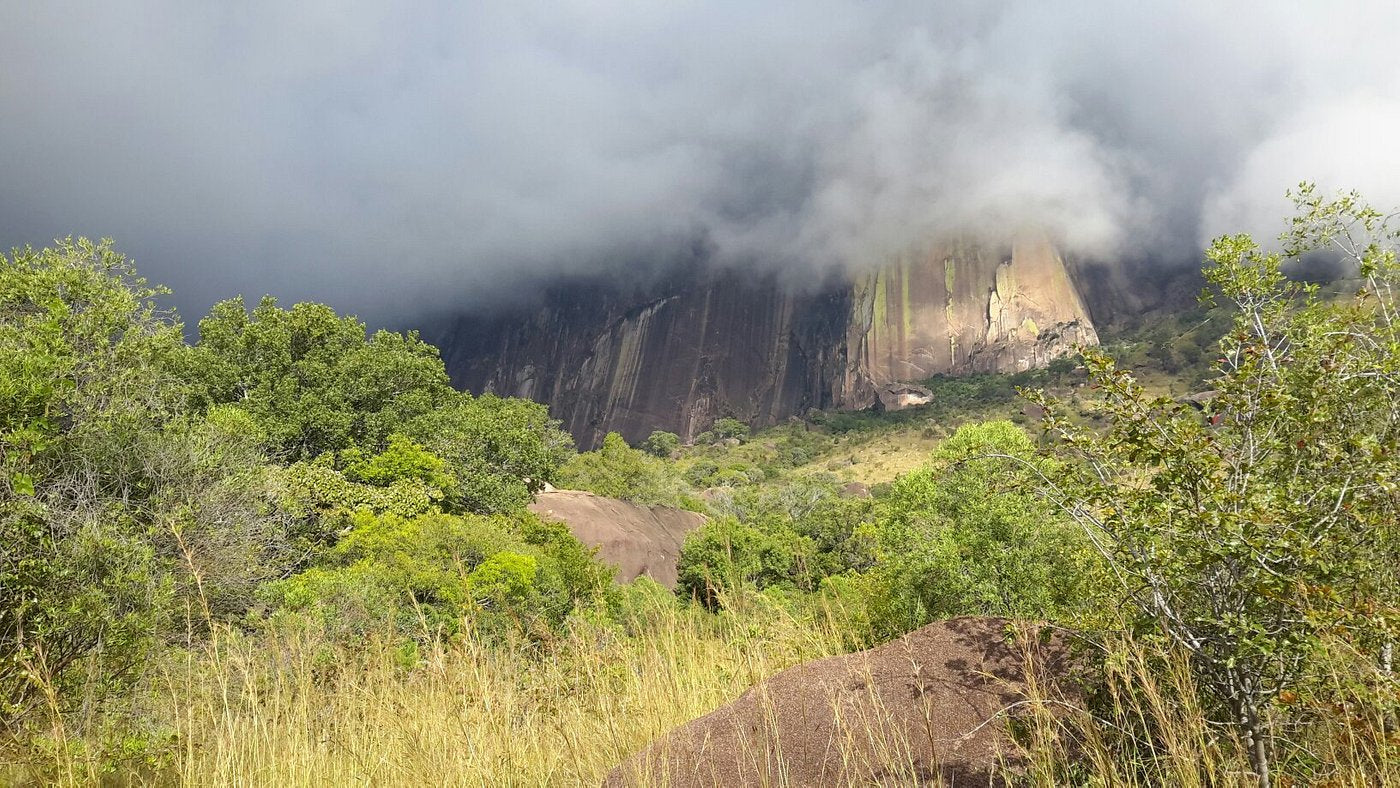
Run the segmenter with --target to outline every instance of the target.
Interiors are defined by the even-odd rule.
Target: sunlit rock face
[[[922,380],[939,373],[1012,372],[1043,366],[1079,344],[1097,344],[1097,334],[1062,257],[1044,237],[1028,236],[1003,245],[963,242],[922,249],[851,281],[833,281],[805,292],[738,272],[690,272],[638,293],[602,284],[562,287],[546,295],[543,306],[487,320],[463,318],[431,337],[440,346],[454,383],[471,391],[532,398],[547,404],[582,447],[594,447],[609,430],[635,443],[657,428],[675,432],[688,441],[725,415],[763,427],[812,408],[867,408],[876,404],[883,386]]]
[[[879,387],[892,383],[923,380],[940,373],[1015,372],[1041,367],[1080,344],[1097,344],[1097,337],[1084,304],[1060,255],[1045,237],[1028,236],[1002,247],[968,242],[938,246],[909,255],[855,281],[846,342],[847,365],[834,400],[844,408],[864,408],[876,403]]]

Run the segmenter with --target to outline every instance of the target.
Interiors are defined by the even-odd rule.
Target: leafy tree
[[[657,430],[652,432],[644,442],[641,448],[648,453],[662,459],[670,458],[680,447],[680,438],[675,433]]]
[[[178,327],[164,320],[153,301],[162,291],[147,286],[110,244],[68,239],[46,250],[20,249],[0,261],[0,705],[0,720],[22,717],[41,691],[40,682],[49,682],[63,692],[72,689],[69,678],[80,661],[95,657],[97,682],[104,683],[126,672],[148,645],[155,620],[173,597],[169,577],[161,578],[155,553],[134,510],[113,506],[108,490],[123,489],[142,497],[129,449],[175,410],[162,393],[157,372],[179,343]]]
[[[696,461],[689,466],[684,473],[684,480],[695,487],[705,488],[714,486],[718,484],[721,469],[715,462],[701,459]]]
[[[774,484],[753,485],[736,488],[732,495],[713,502],[712,509],[718,513],[731,516],[766,533],[790,532],[809,541],[812,548],[810,556],[804,559],[804,577],[794,579],[801,591],[813,591],[819,579],[833,574],[867,569],[874,563],[875,549],[867,527],[873,519],[873,502],[868,498],[845,497],[842,493],[842,483],[833,476],[796,476]]]
[[[391,436],[389,446],[381,454],[367,456],[358,449],[350,449],[337,455],[324,454],[312,461],[299,461],[285,468],[273,469],[284,491],[282,507],[301,517],[295,536],[307,563],[312,563],[348,529],[353,516],[361,512],[410,518],[441,511],[456,485],[455,477],[445,471],[445,462],[403,436]]]
[[[382,330],[367,338],[365,325],[353,317],[341,317],[324,304],[300,303],[283,310],[272,297],[266,297],[249,313],[241,297],[221,302],[199,324],[200,341],[190,353],[185,369],[193,385],[195,405],[233,404],[251,414],[268,437],[271,447],[288,461],[313,458],[323,453],[351,448],[378,451],[389,435],[448,400],[453,393],[437,351],[412,332],[403,335]]]
[[[576,604],[607,599],[612,592],[610,570],[593,561],[588,551],[563,528],[540,522],[531,515],[483,517],[471,515],[462,517],[438,513],[409,517],[360,511],[352,516],[349,530],[317,566],[263,588],[263,598],[277,609],[273,620],[306,617],[319,621],[337,639],[354,642],[386,626],[406,636],[422,637],[456,633],[464,620],[471,619],[481,632],[501,634],[511,627],[536,634],[559,629]]]
[[[443,495],[433,498],[449,511],[488,513],[521,509],[572,452],[572,442],[541,405],[522,400],[472,396],[452,390],[437,351],[413,333],[377,332],[367,338],[364,324],[319,304],[301,303],[284,310],[268,296],[249,314],[240,298],[219,303],[200,324],[200,340],[184,364],[198,406],[228,403],[251,414],[280,458],[293,464],[340,453],[342,466],[358,457],[377,456],[377,463],[424,462],[407,456],[409,439],[446,466],[431,470],[435,478],[422,480]],[[346,467],[347,479],[372,470]]]
[[[654,457],[630,447],[618,433],[608,433],[597,451],[580,453],[564,465],[559,474],[560,484],[571,489],[586,490],[601,495],[645,503],[679,506],[684,503],[681,483],[666,464]]]
[[[242,609],[257,581],[282,571],[285,520],[276,512],[274,490],[265,474],[258,430],[229,412],[184,413],[185,394],[173,372],[183,347],[179,323],[156,306],[163,290],[149,286],[109,243],[69,239],[45,250],[21,249],[0,260],[0,699],[0,718],[21,718],[40,694],[51,689],[64,704],[81,692],[93,700],[128,677],[152,643],[174,634],[180,620],[203,620]],[[193,616],[173,615],[183,605]]]
[[[744,439],[750,434],[750,427],[745,423],[736,419],[727,417],[718,419],[709,431],[719,440],[730,439]]]
[[[775,589],[812,593],[818,589],[825,577],[868,568],[874,562],[875,544],[869,519],[873,503],[868,499],[842,497],[838,483],[832,478],[800,477],[770,486],[752,486],[736,489],[732,496],[712,502],[711,509],[717,516],[687,537],[679,559],[679,586],[682,593],[697,597],[713,608],[719,601],[719,591],[748,585],[760,590]]]
[[[1040,398],[1067,464],[1048,489],[1080,524],[1117,575],[1137,624],[1188,653],[1196,681],[1223,721],[1241,733],[1257,778],[1266,786],[1290,711],[1276,702],[1285,691],[1294,692],[1312,677],[1322,636],[1337,633],[1376,658],[1376,681],[1389,680],[1397,617],[1397,506],[1400,484],[1400,332],[1395,322],[1396,234],[1384,218],[1353,194],[1326,201],[1306,184],[1296,196],[1300,212],[1285,237],[1284,255],[1265,253],[1247,236],[1221,237],[1208,250],[1207,278],[1234,312],[1233,327],[1222,341],[1208,416],[1172,400],[1153,396],[1101,352],[1086,350],[1084,359],[1109,425],[1105,435],[1075,425],[1058,404]],[[1341,254],[1356,266],[1365,283],[1354,299],[1321,301],[1315,287],[1286,280],[1282,265],[1319,249]]]
[[[875,637],[892,638],[937,618],[959,615],[1002,615],[1026,618],[1064,618],[1080,612],[1096,577],[1089,546],[1076,527],[1038,494],[1034,445],[1024,431],[1007,420],[962,426],[937,449],[929,466],[898,479],[880,501],[876,513],[879,562],[872,572],[880,579],[866,586],[882,598],[869,600],[879,608],[868,613]],[[1011,465],[989,455],[1013,457],[1029,466]]]
[[[349,480],[377,486],[388,486],[400,480],[416,480],[438,490],[451,491],[456,482],[448,472],[446,462],[427,451],[423,446],[401,435],[393,434],[388,437],[386,449],[376,455],[368,456],[361,449],[352,448],[341,453],[339,463],[344,466],[344,474]]]
[[[522,509],[545,484],[556,482],[562,465],[574,454],[572,437],[560,429],[558,421],[550,418],[546,406],[527,400],[484,395],[479,397],[453,392],[441,406],[410,421],[403,431],[445,461],[454,481],[447,502],[449,510],[487,514]]]
[[[678,562],[678,593],[696,598],[712,609],[718,605],[721,591],[750,585],[760,589],[781,588],[814,589],[817,581],[809,572],[814,548],[811,542],[789,528],[763,530],[730,517],[721,517],[709,521],[686,537]]]

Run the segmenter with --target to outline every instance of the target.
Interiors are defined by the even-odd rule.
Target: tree
[[[1024,431],[1007,420],[964,425],[938,447],[927,466],[897,479],[878,504],[876,514],[879,561],[871,572],[879,581],[869,587],[882,598],[868,600],[872,608],[867,617],[877,638],[895,637],[938,618],[960,615],[1000,615],[1035,619],[1069,617],[1082,612],[1099,570],[1089,547],[1075,526],[1037,493],[1038,472],[1048,469],[1048,461],[1035,459],[1035,446]],[[1015,465],[987,455],[1018,458]]]
[[[670,458],[680,447],[680,437],[674,433],[658,430],[652,432],[643,443],[641,448],[648,453],[662,459]]]
[[[284,520],[277,513],[256,428],[229,412],[188,413],[176,368],[183,346],[180,325],[155,302],[165,291],[148,285],[109,243],[67,239],[46,250],[21,249],[0,260],[0,700],[0,722],[23,717],[47,688],[64,704],[80,691],[95,699],[130,676],[151,643],[174,634],[181,602],[195,622],[241,610],[258,582],[281,571]]]
[[[718,419],[711,428],[711,432],[718,440],[731,439],[741,440],[749,435],[750,429],[748,425],[737,419],[727,417]]]
[[[691,596],[711,608],[719,606],[721,590],[735,590],[747,585],[758,589],[779,588],[814,589],[816,582],[810,571],[814,549],[812,542],[789,527],[759,528],[730,517],[720,517],[711,520],[686,536],[678,561],[678,592]]]
[[[645,503],[678,506],[683,504],[681,482],[662,461],[630,447],[619,433],[608,433],[599,449],[576,455],[560,471],[560,484],[573,489],[586,490],[601,495]]]
[[[606,600],[613,592],[610,569],[592,560],[590,551],[559,524],[544,523],[528,513],[486,517],[474,515],[458,516],[433,512],[410,517],[360,511],[351,516],[346,534],[316,565],[289,578],[263,586],[262,597],[275,608],[274,619],[308,616],[319,620],[334,638],[355,643],[386,625],[401,635],[424,637],[457,632],[465,618],[472,618],[478,632],[503,634],[513,627],[534,635],[559,630],[577,605]]]
[[[403,426],[403,431],[428,449],[434,455],[446,461],[455,482],[445,504],[448,510],[486,514],[523,509],[546,483],[556,482],[561,467],[574,453],[572,436],[560,429],[558,421],[551,418],[545,406],[528,400],[453,392],[438,408],[424,413]]]
[[[195,406],[231,404],[250,413],[266,434],[273,450],[288,462],[354,447],[374,452],[382,448],[389,434],[403,429],[403,425],[445,403],[454,394],[436,349],[420,340],[415,332],[400,334],[381,330],[368,337],[365,325],[353,317],[341,316],[322,304],[300,303],[283,310],[272,297],[265,297],[249,314],[241,297],[221,302],[199,324],[200,341],[188,354],[186,373],[193,385]]]
[[[1322,637],[1337,633],[1376,656],[1378,671],[1388,675],[1396,626],[1397,509],[1400,475],[1400,332],[1395,324],[1396,236],[1382,216],[1353,195],[1324,201],[1306,184],[1295,197],[1300,211],[1286,236],[1284,254],[1266,254],[1247,236],[1221,237],[1208,250],[1207,279],[1234,311],[1233,327],[1221,342],[1209,415],[1167,398],[1153,396],[1101,351],[1085,350],[1085,363],[1109,425],[1104,435],[1075,424],[1060,404],[1038,396],[1065,463],[1062,474],[1045,476],[1051,497],[1079,523],[1117,575],[1135,624],[1187,653],[1197,682],[1224,720],[1240,732],[1258,780],[1269,786],[1280,724],[1288,714],[1274,701],[1310,678]],[[1290,282],[1282,273],[1284,263],[1319,250],[1339,252],[1355,265],[1366,284],[1351,299],[1321,300],[1316,287]]]
[[[219,303],[200,324],[200,341],[187,355],[184,367],[197,408],[223,404],[245,410],[263,431],[275,456],[289,464],[313,461],[322,456],[375,456],[388,449],[394,436],[411,441],[447,464],[441,471],[454,477],[452,484],[436,479],[432,486],[446,494],[439,503],[447,511],[489,513],[522,509],[572,452],[572,442],[541,404],[489,395],[475,397],[452,389],[437,350],[415,334],[379,331],[367,337],[364,323],[319,304],[301,303],[284,310],[269,296],[249,314],[240,298]]]

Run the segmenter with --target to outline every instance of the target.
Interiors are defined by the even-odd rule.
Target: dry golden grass
[[[656,606],[635,623],[646,635],[630,637],[617,627],[581,623],[563,640],[545,645],[515,639],[489,645],[471,636],[413,654],[394,641],[371,641],[354,650],[330,646],[313,633],[253,638],[223,631],[215,647],[159,667],[147,701],[160,725],[174,731],[176,748],[169,766],[144,778],[161,784],[291,786],[396,785],[533,786],[598,784],[609,769],[654,738],[729,701],[760,680],[794,664],[840,652],[839,640],[828,627],[810,625],[780,613],[713,615],[671,606]],[[43,779],[70,784],[95,783],[101,767],[82,758],[83,748],[60,746]],[[145,781],[130,773],[124,780]]]
[[[755,683],[788,667],[842,651],[840,634],[830,623],[802,620],[750,596],[720,616],[669,604],[652,604],[636,614],[628,630],[583,619],[566,636],[548,645],[517,639],[489,643],[473,636],[415,651],[392,639],[374,639],[347,649],[304,630],[252,637],[225,630],[207,647],[152,666],[133,715],[122,716],[119,725],[138,719],[163,756],[153,767],[112,769],[112,747],[94,747],[75,726],[55,727],[46,745],[0,775],[0,783],[241,785],[254,786],[431,785],[494,786],[597,785],[612,767],[663,734],[734,699]],[[1119,786],[1250,786],[1256,784],[1228,731],[1208,721],[1184,663],[1131,641],[1116,643],[1103,675],[1107,690],[1091,709],[1065,706],[1052,688],[1033,688],[1031,698],[1012,709],[1028,768],[1016,784]],[[1340,702],[1287,733],[1295,760],[1282,762],[1278,785],[1400,786],[1400,736],[1385,729],[1392,687],[1368,687],[1340,657],[1325,695]],[[892,766],[911,761],[910,750],[886,753]],[[851,727],[850,736],[880,734]]]
[[[828,472],[847,482],[853,481],[871,485],[894,481],[899,476],[925,467],[931,454],[943,440],[943,436],[925,437],[919,429],[910,428],[842,443],[823,457],[796,470],[796,474]]]
[[[1097,678],[1104,683],[1098,701],[1067,710],[1040,688],[1032,688],[1031,712],[1024,720],[1023,744],[1031,767],[1026,781],[1041,787],[1068,784],[1091,786],[1182,786],[1186,788],[1257,785],[1237,734],[1209,718],[1184,657],[1129,638],[1111,638]],[[1315,696],[1312,710],[1296,709],[1292,724],[1279,726],[1275,743],[1275,786],[1400,786],[1400,734],[1393,729],[1394,683],[1371,683],[1377,676],[1372,665],[1357,663],[1345,643],[1335,642],[1326,647],[1328,669],[1320,678],[1327,700]]]

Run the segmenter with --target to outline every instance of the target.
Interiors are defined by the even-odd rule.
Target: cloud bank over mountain
[[[723,264],[799,272],[868,265],[939,233],[1047,227],[1072,251],[1100,259],[1185,259],[1213,233],[1242,230],[1273,236],[1287,208],[1282,191],[1303,178],[1364,191],[1377,204],[1400,204],[1400,75],[1393,62],[1400,10],[1394,2],[1128,4],[1106,0],[887,2],[415,2],[189,3],[172,0],[0,2],[0,245],[41,244],[66,233],[113,236],[151,278],[173,286],[187,319],[234,293],[321,300],[379,322],[402,323],[433,309],[486,306],[560,272],[635,277],[697,253]]]

